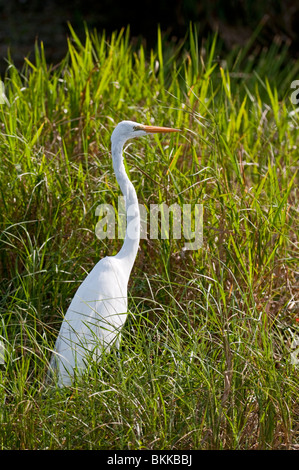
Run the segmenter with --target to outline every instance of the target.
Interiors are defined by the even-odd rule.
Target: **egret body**
[[[111,142],[113,166],[116,178],[124,197],[126,205],[127,225],[126,233],[122,249],[114,256],[107,256],[98,262],[79,287],[73,298],[62,323],[50,364],[50,374],[54,376],[59,386],[68,386],[72,384],[74,376],[85,371],[90,357],[94,359],[99,357],[103,349],[109,350],[114,342],[119,349],[121,337],[121,330],[126,320],[128,311],[127,288],[130,275],[138,250],[140,238],[140,216],[137,196],[134,187],[126,173],[123,161],[123,146],[128,139],[143,136],[149,133],[163,132],[177,132],[177,129],[142,125],[131,121],[122,121],[115,128],[111,137]]]

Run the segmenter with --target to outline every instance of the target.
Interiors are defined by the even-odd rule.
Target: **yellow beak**
[[[180,130],[178,129],[173,128],[161,127],[144,125],[142,126],[142,130],[143,130],[149,133],[159,133],[176,132],[180,132]]]

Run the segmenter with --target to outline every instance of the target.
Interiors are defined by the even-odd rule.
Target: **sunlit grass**
[[[285,449],[298,447],[298,367],[292,359],[294,339],[298,338],[298,149],[299,137],[298,114],[290,99],[290,85],[298,72],[298,63],[287,62],[287,47],[275,44],[268,50],[251,52],[254,38],[245,50],[233,51],[224,57],[217,37],[200,44],[196,30],[191,26],[188,38],[178,45],[165,42],[159,31],[156,51],[130,45],[129,30],[114,34],[109,38],[89,31],[83,44],[71,28],[67,57],[58,65],[48,65],[42,45],[36,46],[34,57],[26,58],[22,72],[16,70],[11,59],[3,80],[8,104],[0,106],[1,134],[0,202],[1,338],[6,351],[5,363],[0,366],[0,441],[2,449]],[[44,386],[45,373],[64,312],[80,282],[101,257],[119,251],[121,239],[99,241],[95,235],[97,205],[106,202],[118,206],[119,189],[114,176],[110,154],[110,134],[117,123],[124,119],[179,128],[182,133],[168,137],[155,136],[134,141],[126,149],[126,164],[140,201],[149,211],[152,203],[204,204],[204,242],[201,250],[184,251],[185,240],[142,240],[130,282],[130,315],[124,331],[120,354],[104,354],[100,364],[90,364],[88,375],[71,389],[58,392]]]

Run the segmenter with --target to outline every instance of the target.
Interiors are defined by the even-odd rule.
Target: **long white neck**
[[[117,181],[125,199],[127,220],[127,224],[126,233],[123,245],[120,251],[115,257],[119,259],[125,259],[125,263],[129,274],[133,266],[138,250],[140,239],[140,215],[137,195],[133,185],[129,179],[125,170],[123,159],[123,148],[125,141],[118,140],[117,142],[112,142],[112,152],[113,166]]]

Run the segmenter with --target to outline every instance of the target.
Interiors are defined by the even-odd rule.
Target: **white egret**
[[[128,139],[143,136],[149,133],[155,133],[178,132],[178,129],[143,125],[130,121],[122,121],[117,125],[112,134],[111,139],[113,166],[117,180],[126,202],[127,228],[123,245],[120,251],[114,256],[107,256],[98,262],[79,287],[66,313],[55,345],[55,349],[51,358],[49,374],[54,376],[59,386],[71,386],[75,374],[81,374],[85,371],[90,357],[94,359],[100,356],[102,349],[109,349],[114,342],[119,349],[121,334],[121,329],[126,321],[128,309],[127,300],[127,286],[137,253],[140,239],[140,216],[137,196],[134,187],[126,173],[123,161],[123,146]]]

